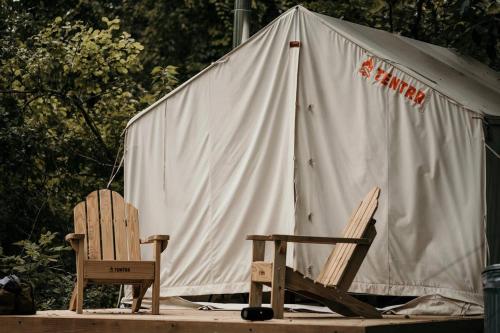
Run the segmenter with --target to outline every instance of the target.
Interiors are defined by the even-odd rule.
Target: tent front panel
[[[161,102],[130,125],[127,134],[125,162],[125,198],[139,208],[141,236],[160,233],[171,234],[171,240],[162,257],[161,296],[242,292],[249,289],[248,277],[250,266],[251,242],[244,239],[247,234],[264,233],[292,233],[294,228],[293,185],[293,151],[298,50],[289,47],[289,42],[293,37],[292,14],[284,16],[234,53],[222,59],[199,77]],[[150,257],[152,251],[144,249],[143,256]]]

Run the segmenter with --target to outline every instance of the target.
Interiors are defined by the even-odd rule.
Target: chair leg
[[[68,310],[72,311],[76,311],[77,307],[78,286],[77,282],[75,282],[71,297],[69,305]],[[87,284],[87,283],[85,280],[83,283],[83,289],[86,288]]]
[[[156,277],[154,283],[153,281],[152,294],[152,314],[154,315],[158,315],[159,313],[159,304],[160,290],[160,286],[159,279],[156,279]]]
[[[261,283],[255,282],[254,283],[251,279],[249,298],[249,307],[260,307],[262,304],[262,294],[263,286]],[[252,243],[252,262],[264,260],[265,250],[265,241],[255,241],[255,239]]]
[[[155,268],[154,274],[154,278],[152,292],[152,315],[159,315],[159,308],[160,286],[160,266],[162,249],[163,245],[161,241],[155,241],[154,246],[155,263],[154,270]]]
[[[141,285],[137,286],[133,286],[133,298],[132,309],[132,313],[139,311],[140,307],[141,307],[142,301],[147,290],[151,284],[152,283],[142,283]]]
[[[251,282],[249,297],[249,306],[252,307],[259,307],[262,305],[263,285],[260,283],[255,282]]]
[[[76,311],[78,314],[82,314],[83,312],[83,296],[84,290],[83,285],[83,281],[81,282],[77,282],[77,288],[78,288],[76,300]]]
[[[271,296],[271,305],[273,309],[275,319],[282,319],[284,316],[284,305],[285,283],[286,262],[286,258],[287,242],[283,241],[275,241],[275,245],[273,267],[272,275]]]
[[[71,298],[69,304],[68,310],[72,311],[76,311],[76,307],[77,291],[77,284],[75,283],[72,293]]]
[[[76,300],[76,311],[79,315],[83,313],[83,296],[85,284],[84,277],[84,242],[80,241],[78,244],[77,261],[77,267]]]

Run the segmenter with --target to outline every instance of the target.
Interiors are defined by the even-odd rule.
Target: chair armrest
[[[65,240],[69,242],[75,240],[83,240],[85,238],[85,234],[72,233],[65,235]]]
[[[271,235],[248,235],[246,239],[248,240],[263,241],[282,241],[300,243],[330,244],[344,243],[359,244],[363,244],[367,245],[371,243],[369,239],[365,238],[352,238],[330,237],[301,236],[293,235],[273,234]]]
[[[65,240],[70,243],[71,246],[75,252],[76,252],[79,257],[83,255],[84,247],[84,242],[82,242],[85,238],[85,234],[74,233],[70,233],[65,236]]]
[[[246,240],[261,241],[272,241],[272,239],[270,239],[270,235],[247,235],[246,238]]]
[[[154,235],[150,236],[145,239],[141,239],[140,242],[142,244],[147,244],[152,243],[155,241],[168,241],[169,239],[169,235]]]
[[[169,237],[169,235],[153,235],[148,237],[144,240],[141,239],[140,242],[141,246],[143,244],[160,243],[160,253],[162,253],[166,248],[168,243]]]

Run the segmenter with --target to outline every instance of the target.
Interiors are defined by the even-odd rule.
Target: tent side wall
[[[500,154],[500,117],[486,117],[485,126],[485,142],[495,153],[487,149],[486,152],[486,189],[487,211],[487,236],[489,252],[488,264],[496,264],[500,263],[500,157],[495,155]]]
[[[304,10],[300,12],[302,49],[300,61],[297,124],[297,213],[296,231],[300,234],[334,235],[341,232],[355,206],[368,190],[377,184],[382,189],[379,208],[375,216],[378,234],[351,288],[352,292],[392,295],[419,295],[435,294],[480,304],[482,300],[481,272],[484,261],[484,154],[482,124],[476,113],[469,111],[412,76],[366,50],[329,27],[316,15]],[[297,269],[312,277],[316,276],[329,250],[315,246],[299,245],[296,252]]]

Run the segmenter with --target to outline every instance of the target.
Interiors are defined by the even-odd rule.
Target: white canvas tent
[[[371,187],[378,185],[382,189],[379,209],[376,214],[378,235],[352,286],[351,291],[387,295],[437,295],[482,304],[480,273],[485,263],[484,225],[485,221],[485,154],[481,116],[500,115],[500,77],[483,65],[443,48],[314,13],[299,6],[286,12],[239,47],[133,118],[127,126],[125,160],[125,198],[139,208],[142,234],[164,233],[171,235],[171,241],[162,259],[161,296],[245,292],[249,290],[251,243],[244,240],[247,234],[284,233],[325,236],[339,235],[354,207]],[[288,263],[306,275],[316,277],[331,248],[323,245],[297,245],[290,248]]]

